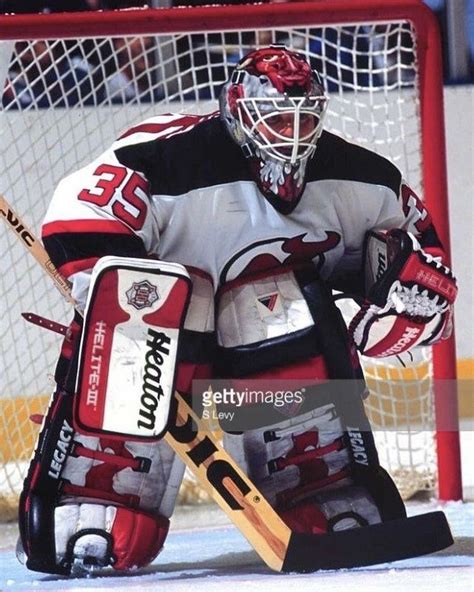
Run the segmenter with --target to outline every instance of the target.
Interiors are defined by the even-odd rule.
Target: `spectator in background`
[[[0,13],[32,13],[69,12],[95,10],[103,10],[145,6],[148,3],[144,0],[22,0],[0,0]]]
[[[95,10],[102,8],[103,0],[28,0],[24,1],[18,0],[0,0],[0,13],[20,13],[63,12]]]
[[[16,60],[12,63],[2,101],[3,106],[26,109],[32,103],[41,108],[46,107],[59,107],[72,106],[77,104],[86,105],[94,104],[96,92],[91,86],[89,73],[89,65],[78,57],[71,57],[64,53],[64,47],[56,43],[51,43],[41,40],[30,42],[18,42],[16,46]]]
[[[118,61],[118,68],[106,81],[105,85],[108,98],[114,103],[149,102],[160,98],[154,86],[155,58],[154,37],[144,37],[142,38],[117,38],[113,39],[114,52]]]
[[[105,4],[104,9],[118,9],[127,8],[140,7],[151,6],[150,2],[146,0],[103,0],[103,4]]]

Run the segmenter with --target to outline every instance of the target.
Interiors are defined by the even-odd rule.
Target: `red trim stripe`
[[[70,233],[93,233],[126,234],[130,235],[134,232],[117,220],[94,220],[80,219],[78,220],[62,220],[48,223],[42,226],[42,238],[55,234],[67,232]]]
[[[173,135],[177,133],[184,132],[198,124],[199,122],[207,120],[217,116],[217,112],[204,115],[184,115],[181,117],[173,120],[160,123],[143,123],[131,128],[122,134],[117,140],[121,140],[137,133],[143,133],[156,134],[164,132],[169,128],[169,135]],[[161,137],[166,138],[166,133]],[[181,128],[177,130],[176,127]],[[164,114],[165,117],[168,114]]]
[[[175,120],[159,123],[144,123],[131,128],[128,130],[118,138],[120,140],[137,133],[142,133],[157,134],[165,131],[169,128],[173,128],[177,127],[182,128],[182,132],[186,128],[192,125],[195,125],[200,120],[196,117],[191,116],[175,119]],[[170,133],[175,133],[177,129],[170,129]]]
[[[65,277],[68,278],[75,273],[86,270],[91,269],[99,259],[101,257],[89,257],[91,258],[82,259],[74,261],[69,262],[59,267],[58,271]]]
[[[127,468],[137,471],[140,469],[140,460],[134,457],[128,458],[115,454],[104,452],[100,450],[93,450],[82,445],[79,444],[75,446],[74,451],[75,455],[107,463],[120,469]]]
[[[147,133],[154,134],[159,133],[165,130],[169,126],[175,123],[174,121],[167,123],[156,123],[142,124],[131,128],[121,135],[118,139],[119,140],[123,139],[132,135],[136,133]],[[179,119],[175,122],[180,126]]]

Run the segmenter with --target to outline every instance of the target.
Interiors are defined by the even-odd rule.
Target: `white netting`
[[[330,95],[327,128],[387,156],[400,167],[415,190],[422,193],[419,108],[415,38],[407,21],[296,29],[262,30],[247,32],[200,33],[138,37],[42,41],[0,42],[0,73],[7,78],[0,112],[2,191],[27,224],[37,233],[53,190],[62,177],[95,157],[128,127],[153,114],[170,111],[207,112],[215,109],[219,89],[238,59],[251,48],[273,42],[284,43],[306,53],[322,77]],[[31,404],[40,408],[53,385],[47,374],[53,371],[60,345],[56,335],[26,325],[19,313],[30,310],[66,323],[72,314],[47,277],[10,232],[0,232],[4,271],[1,281],[1,301],[8,314],[3,315],[1,329],[2,356],[0,401],[3,419],[0,467],[0,493],[8,489],[13,464],[30,456],[34,431],[27,419]],[[380,396],[371,398],[369,410],[383,445],[382,462],[394,472],[415,474],[416,489],[433,487],[432,399],[429,385],[419,380],[418,367],[422,375],[431,362],[415,363],[413,386],[406,386],[407,375],[395,360],[391,371],[370,362],[371,372],[379,375]],[[409,419],[413,435],[394,436],[397,425],[406,431]],[[403,489],[412,494],[411,484]]]

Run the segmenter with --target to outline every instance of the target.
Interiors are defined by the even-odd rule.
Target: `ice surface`
[[[443,505],[431,501],[430,503],[409,503],[408,508],[410,514],[417,514],[442,508],[446,513],[455,537],[455,546],[432,555],[362,569],[319,572],[315,574],[275,574],[266,567],[239,532],[229,524],[217,508],[212,507],[189,513],[180,510],[175,520],[164,550],[151,566],[132,575],[120,576],[112,572],[99,577],[79,579],[43,575],[29,571],[17,562],[14,551],[14,528],[2,526],[3,534],[0,550],[0,592],[15,591],[39,592],[49,590],[72,592],[76,591],[97,592],[114,590],[118,592],[128,590],[186,592],[237,590],[267,592],[288,592],[289,585],[296,591],[347,592],[359,591],[410,592],[467,592],[474,589],[474,503],[451,502]],[[210,524],[218,526],[195,526],[198,524]]]

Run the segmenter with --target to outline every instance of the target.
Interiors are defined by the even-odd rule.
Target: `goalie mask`
[[[313,71],[303,55],[280,46],[272,46],[251,52],[238,63],[230,79],[223,87],[220,97],[221,115],[233,139],[242,149],[249,161],[258,186],[267,199],[282,213],[289,213],[297,205],[305,185],[305,175],[307,163],[314,153],[318,139],[321,135],[327,99],[317,73]]]

